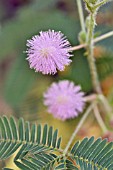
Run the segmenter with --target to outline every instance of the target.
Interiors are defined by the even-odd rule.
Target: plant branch
[[[93,43],[96,43],[100,41],[110,37],[113,36],[113,31],[111,31],[98,37],[93,40]],[[69,51],[73,51],[81,49],[86,47],[88,45],[86,44],[82,44],[69,48]]]
[[[96,9],[100,7],[108,2],[112,1],[110,0],[104,0],[96,4],[93,8],[94,9]]]
[[[98,95],[96,94],[92,94],[84,97],[84,102],[91,102],[96,100],[97,98],[98,100]]]
[[[98,122],[98,123],[100,126],[103,132],[106,133],[108,130],[99,112],[98,106],[96,104],[93,109],[94,110],[94,114],[96,118],[96,119]]]
[[[83,32],[86,32],[85,28],[85,24],[83,11],[82,4],[81,0],[77,0],[77,3],[79,15],[81,26]]]
[[[75,129],[75,130],[72,135],[67,145],[66,146],[65,151],[64,149],[64,154],[65,156],[67,152],[75,137],[78,132],[82,126],[88,116],[93,108],[94,108],[95,104],[94,102],[91,104],[90,105],[87,109],[80,121]]]
[[[96,43],[100,41],[110,37],[113,36],[113,31],[111,31],[98,37],[94,39],[94,43]]]
[[[105,109],[105,110],[109,116],[109,118],[112,118],[113,116],[112,112],[112,108],[111,108],[109,103],[105,97],[104,95],[99,95],[99,98],[102,104]]]

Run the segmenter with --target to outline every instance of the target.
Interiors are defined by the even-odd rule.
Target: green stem
[[[106,133],[108,130],[99,112],[99,110],[96,104],[93,109],[94,110],[94,114],[96,118],[96,119],[98,122],[98,123],[100,126],[103,132]]]
[[[78,132],[83,125],[83,124],[90,113],[93,108],[94,108],[95,104],[96,103],[92,103],[87,109],[80,121],[75,129],[75,130],[72,135],[67,145],[66,146],[65,151],[64,149],[64,154],[65,156],[67,152],[75,137]]]
[[[113,113],[111,112],[113,112],[111,107],[108,101],[104,95],[100,95],[98,96],[103,106],[109,117],[110,118],[112,118],[113,117]]]
[[[113,36],[113,31],[111,31],[107,33],[97,37],[93,40],[93,43],[96,43],[100,41],[110,37]],[[88,45],[86,44],[80,44],[80,45],[69,48],[69,51],[73,51],[78,50],[82,48],[84,48]]]
[[[110,1],[112,0],[104,0],[96,4],[93,8],[94,10],[100,7]]]
[[[79,15],[81,26],[83,32],[87,31],[85,29],[85,24],[83,11],[82,4],[81,0],[77,0],[77,3]]]
[[[100,84],[99,81],[96,67],[95,63],[94,54],[93,47],[94,49],[94,43],[93,39],[94,37],[93,33],[95,25],[95,13],[90,13],[90,14],[89,18],[90,16],[88,31],[87,46],[88,55],[88,59],[91,75],[93,87],[95,92],[99,94],[102,93],[101,90]]]

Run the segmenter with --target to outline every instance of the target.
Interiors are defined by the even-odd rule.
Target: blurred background
[[[92,93],[92,86],[87,59],[84,55],[86,50],[81,50],[74,52],[73,61],[70,66],[66,68],[64,72],[60,72],[53,76],[44,76],[39,73],[35,73],[34,70],[29,69],[28,61],[27,63],[26,58],[26,41],[34,35],[38,34],[40,30],[44,30],[53,29],[57,31],[62,31],[67,37],[73,46],[78,45],[79,43],[78,38],[78,34],[80,30],[80,26],[78,13],[77,9],[76,0],[0,0],[0,115],[6,114],[8,116],[13,115],[17,119],[22,116],[26,120],[38,123],[47,123],[54,126],[55,128],[59,128],[60,134],[63,138],[63,147],[66,144],[77,123],[81,117],[81,115],[77,118],[64,122],[54,119],[51,115],[46,112],[46,109],[43,105],[43,93],[53,81],[57,81],[63,79],[67,79],[71,80],[75,82],[75,84],[80,84],[82,88],[86,95]],[[94,51],[96,60],[97,67],[102,88],[104,93],[108,98],[112,106],[113,104],[113,36],[105,40],[96,44]],[[109,31],[113,31],[113,1],[104,6],[98,13],[97,20],[97,25],[95,31],[96,35],[100,35]],[[94,135],[96,137],[102,135],[101,131],[93,115],[91,115],[88,119],[83,128],[78,135],[78,138],[82,138],[85,136],[90,136]],[[1,167],[5,165],[9,167],[13,167],[12,161],[8,160],[8,161],[1,163]],[[87,11],[84,11],[85,16],[88,16]]]

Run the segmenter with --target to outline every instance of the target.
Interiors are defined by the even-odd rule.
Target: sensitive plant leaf
[[[0,159],[2,160],[6,159],[12,155],[16,150],[18,152],[14,158],[14,162],[17,167],[24,170],[30,169],[35,170],[39,169],[40,170],[44,169],[45,170],[49,170],[53,168],[57,170],[59,169],[66,170],[70,170],[74,169],[76,170],[80,169],[91,170],[112,170],[113,164],[113,142],[107,143],[106,139],[102,140],[101,137],[94,141],[94,137],[89,138],[85,138],[81,141],[77,141],[73,146],[71,150],[65,155],[64,154],[62,149],[60,148],[61,138],[58,138],[58,130],[54,131],[52,127],[48,127],[48,125],[45,125],[42,129],[42,127],[43,126],[34,124],[30,127],[29,122],[25,122],[22,117],[19,119],[18,124],[16,123],[15,119],[11,117],[9,120],[6,116],[4,116],[0,118],[0,137],[1,135],[0,142]],[[13,130],[14,126],[16,129],[16,131]],[[49,136],[50,134],[50,138],[49,140]]]
[[[80,166],[81,170],[82,168],[86,170],[90,170],[99,169],[104,170],[108,169],[110,170],[109,167],[111,167],[113,158],[113,142],[109,143],[108,144],[106,139],[102,140],[103,139],[99,138],[95,141],[94,142],[94,137],[89,138],[91,139],[85,138],[81,141],[75,143],[70,152],[72,154],[71,158],[76,161],[76,163]]]
[[[62,158],[61,163],[60,163],[53,169],[58,170],[73,170],[71,169],[75,170],[77,170],[79,169],[75,166],[77,165],[72,164],[74,163],[68,159],[63,159]]]
[[[18,151],[14,159],[14,163],[21,169],[26,169],[26,168],[30,169],[32,168],[36,170],[37,166],[41,168],[42,167],[46,169],[47,166],[51,167],[52,164],[58,159],[56,155],[51,153],[55,148],[56,152],[58,149],[59,151],[61,138],[58,138],[58,131],[56,130],[54,131],[52,127],[49,128],[46,124],[42,129],[41,125],[39,125],[33,124],[30,128],[29,123],[30,122],[25,122],[23,118],[18,119],[18,125],[16,122],[14,118],[12,116],[9,120],[6,116],[4,116],[0,118],[0,133],[1,138],[0,139],[0,160],[3,160],[8,158],[9,157],[18,150]],[[53,133],[49,140],[49,144],[48,146],[48,141],[50,130],[49,131],[46,129],[51,129],[52,128]],[[13,129],[15,127],[16,131]]]

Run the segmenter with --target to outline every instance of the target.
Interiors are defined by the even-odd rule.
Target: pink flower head
[[[64,120],[76,117],[79,113],[83,111],[84,105],[84,93],[80,91],[81,89],[81,87],[79,86],[75,86],[74,83],[67,80],[63,80],[65,81],[60,81],[57,83],[53,83],[44,95],[44,103],[47,107],[48,105],[48,112],[54,115],[54,117]]]
[[[28,56],[27,58],[28,62],[29,60],[30,68],[34,68],[36,72],[41,72],[44,74],[54,74],[58,71],[57,70],[63,71],[66,65],[69,65],[71,61],[68,57],[72,56],[69,52],[70,43],[68,41],[61,32],[55,32],[54,30],[50,30],[45,32],[40,32],[40,34],[33,37],[32,38],[32,39],[27,41],[27,48],[28,46],[27,52],[26,50]]]

